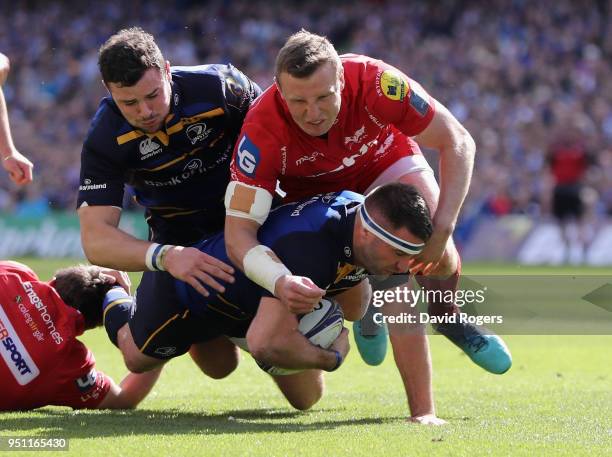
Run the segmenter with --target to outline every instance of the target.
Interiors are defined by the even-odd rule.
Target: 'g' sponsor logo
[[[238,166],[242,173],[249,177],[254,177],[260,158],[260,154],[259,150],[245,134],[239,144],[237,154],[237,160]]]
[[[1,306],[0,307],[0,355],[17,381],[19,385],[26,385],[36,378],[40,372],[28,352]]]
[[[186,134],[191,142],[192,145],[194,145],[198,142],[203,140],[207,138],[212,130],[213,129],[207,129],[205,123],[198,123],[190,126],[186,129]]]
[[[396,101],[403,101],[409,90],[409,85],[400,74],[389,70],[385,70],[380,77],[380,89],[385,96],[390,99]]]

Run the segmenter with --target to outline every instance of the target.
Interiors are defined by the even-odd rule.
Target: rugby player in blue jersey
[[[102,100],[84,142],[81,159],[81,179],[78,197],[78,208],[84,252],[92,263],[129,271],[164,269],[206,294],[201,283],[219,287],[213,276],[227,281],[234,269],[194,249],[183,247],[220,230],[224,221],[223,197],[229,178],[229,167],[233,146],[249,106],[261,91],[258,86],[231,65],[205,65],[189,67],[170,67],[151,35],[138,28],[129,28],[111,36],[100,48],[99,65],[103,81],[110,95]],[[130,187],[136,201],[146,209],[146,217],[150,230],[150,242],[137,239],[118,228],[126,184]],[[151,265],[151,258],[156,249],[162,261]]]
[[[256,359],[265,364],[307,371],[285,376],[272,376],[290,403],[298,409],[308,409],[322,396],[324,385],[322,370],[333,371],[341,364],[349,348],[346,329],[328,351],[311,344],[297,329],[297,317],[266,290],[257,285],[236,269],[234,284],[222,282],[226,291],[218,294],[208,285],[210,295],[205,297],[188,284],[162,272],[145,272],[136,296],[136,303],[132,304],[122,289],[117,289],[118,296],[105,306],[104,324],[111,339],[122,351],[127,367],[134,372],[150,370],[170,359],[187,352],[192,345],[222,337],[246,337],[249,349]],[[348,320],[358,320],[366,309],[370,287],[365,277],[367,272],[385,276],[408,272],[408,263],[422,249],[432,232],[431,218],[424,200],[412,186],[393,182],[375,190],[367,198],[352,192],[323,194],[301,202],[287,204],[274,209],[258,233],[259,241],[273,250],[281,261],[296,274],[306,276],[339,302]],[[207,354],[205,372],[214,377],[224,376],[238,365],[231,350],[219,348],[216,352]],[[195,248],[228,264],[223,232],[196,244]]]
[[[102,99],[82,148],[80,185],[77,202],[83,248],[90,263],[128,271],[165,270],[206,295],[203,283],[223,291],[217,279],[232,281],[232,267],[196,249],[187,246],[222,229],[225,217],[223,199],[229,179],[229,165],[235,141],[249,106],[261,91],[257,85],[231,65],[205,65],[189,67],[170,67],[151,35],[138,28],[129,28],[112,35],[100,48],[99,65],[103,82],[111,96]],[[137,239],[119,228],[126,184],[130,189],[136,202],[145,207],[150,241]],[[194,346],[190,354],[198,364],[203,365],[201,348]],[[225,349],[228,344],[221,340],[208,342],[207,351],[219,344]]]

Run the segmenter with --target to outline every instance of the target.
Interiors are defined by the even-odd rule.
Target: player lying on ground
[[[116,278],[103,272],[99,267],[82,266],[58,270],[52,282],[42,282],[30,268],[17,262],[1,261],[0,266],[0,368],[1,391],[0,410],[26,410],[48,405],[69,406],[73,408],[124,409],[136,407],[148,394],[159,377],[161,368],[142,374],[129,373],[119,385],[103,373],[95,370],[95,360],[91,351],[77,339],[84,331],[102,325],[102,305],[107,292],[115,286]]]
[[[132,312],[128,303],[106,307],[104,322],[110,337],[121,348],[127,366],[133,371],[143,371],[158,366],[166,360],[199,347],[199,353],[208,355],[195,360],[205,373],[216,378],[227,376],[237,367],[238,349],[223,335],[246,338],[251,352],[259,362],[285,368],[312,369],[288,376],[274,376],[274,380],[291,404],[298,409],[308,409],[321,397],[324,385],[322,370],[331,371],[337,368],[348,350],[347,332],[343,332],[329,351],[316,347],[297,331],[297,317],[266,290],[258,286],[241,273],[236,274],[234,284],[224,284],[226,292],[205,297],[186,284],[163,272],[146,272],[138,289],[136,309]],[[260,242],[274,250],[279,258],[275,261],[286,263],[298,274],[306,275],[340,302],[347,319],[354,320],[361,317],[368,302],[370,290],[364,268],[373,274],[388,275],[407,272],[410,258],[421,250],[431,233],[431,220],[424,200],[413,187],[398,183],[380,187],[367,197],[350,192],[324,194],[302,202],[284,205],[274,209],[258,234]],[[223,261],[228,262],[223,233],[195,245],[198,249]],[[435,411],[427,411],[430,419],[435,419]],[[340,351],[341,359],[334,351]]]

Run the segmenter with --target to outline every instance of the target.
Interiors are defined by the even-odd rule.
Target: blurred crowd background
[[[450,109],[474,136],[477,144],[477,159],[471,190],[462,215],[463,226],[484,215],[526,214],[538,219],[551,216],[551,191],[556,181],[569,179],[580,186],[588,220],[598,221],[612,214],[612,0],[539,2],[500,0],[466,1],[450,0],[409,2],[362,0],[319,2],[241,0],[93,2],[69,1],[0,1],[0,50],[11,59],[12,69],[4,88],[16,147],[35,163],[35,183],[19,190],[0,172],[0,211],[6,214],[43,215],[52,210],[73,210],[78,182],[81,145],[100,99],[106,95],[97,68],[98,46],[120,28],[137,25],[154,34],[166,58],[176,65],[231,62],[264,88],[271,84],[275,54],[288,36],[302,27],[328,36],[340,51],[365,54],[382,59],[404,71]],[[550,160],[558,153],[572,155],[569,177],[550,173]]]

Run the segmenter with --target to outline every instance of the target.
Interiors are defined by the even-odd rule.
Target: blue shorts
[[[175,285],[176,280],[167,272],[144,272],[136,294],[135,306],[129,321],[129,325],[135,344],[143,354],[160,359],[169,359],[188,352],[192,344],[208,341],[223,335],[222,329],[217,329],[214,322],[193,315],[185,305],[180,303],[176,292]]]

